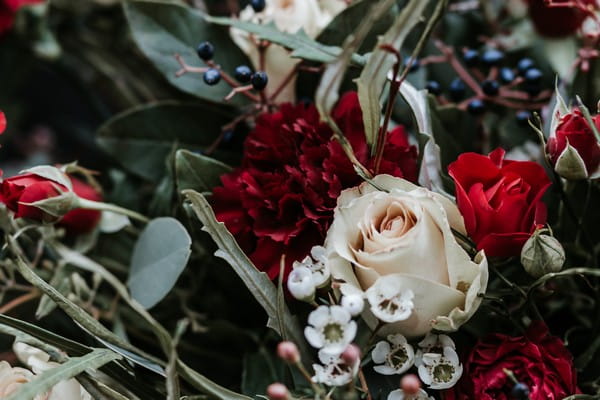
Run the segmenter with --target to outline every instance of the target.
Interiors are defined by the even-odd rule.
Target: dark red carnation
[[[36,4],[43,2],[45,0],[0,0],[0,35],[8,31],[12,28],[14,21],[15,16],[18,10],[22,7],[27,5]]]
[[[549,0],[528,0],[529,6],[529,15],[536,29],[540,35],[552,38],[562,37],[574,34],[580,27],[585,19],[590,13],[582,9],[596,5],[596,0],[552,0],[553,6],[548,5]],[[574,7],[571,3],[577,3],[578,7]],[[568,3],[561,7],[561,3]]]
[[[465,363],[462,377],[456,386],[444,393],[444,400],[512,400],[511,391],[515,383],[505,373],[504,369],[510,370],[518,381],[527,385],[530,391],[529,400],[559,400],[573,394],[579,393],[576,382],[576,373],[572,361],[572,356],[559,338],[550,335],[546,326],[540,322],[533,322],[525,336],[515,337],[499,334],[493,334],[479,341],[472,350]]]
[[[542,166],[534,162],[504,160],[505,150],[498,148],[486,156],[475,153],[462,153],[457,160],[449,165],[448,170],[455,183],[457,202],[458,207],[464,218],[467,232],[477,245],[477,249],[484,249],[487,255],[505,257],[519,255],[523,245],[538,226],[546,223],[546,208],[541,198],[551,183]]]
[[[554,134],[548,141],[547,147],[547,151],[553,164],[556,164],[559,157],[567,147],[567,143],[575,149],[585,164],[587,175],[590,176],[597,172],[600,167],[600,145],[587,121],[581,112],[577,108],[571,112],[562,116]],[[600,129],[600,115],[597,115],[591,118],[599,131]]]
[[[31,203],[60,195],[62,191],[68,191],[66,187],[56,182],[34,174],[28,173],[3,180],[0,189],[0,202],[4,203],[6,207],[15,213],[15,218],[27,218],[42,221],[54,219],[35,206],[27,205]],[[77,209],[67,212],[57,223],[65,227],[69,233],[75,234],[88,232],[96,226],[100,219],[101,215],[100,211]],[[89,185],[70,176],[74,193],[80,197],[90,200],[97,201],[101,200],[101,195]]]
[[[246,139],[241,167],[221,178],[222,186],[214,188],[212,202],[218,220],[223,222],[236,238],[242,248],[260,270],[266,271],[272,279],[279,274],[281,256],[285,253],[288,270],[292,262],[306,256],[314,245],[322,244],[332,219],[337,198],[342,189],[354,186],[362,182],[339,144],[332,139],[332,130],[320,121],[318,112],[313,105],[294,104],[282,104],[277,112],[263,114],[258,117],[255,128]],[[351,144],[359,161],[368,168],[374,166],[366,141],[357,94],[351,91],[343,96],[333,112],[333,118]],[[379,172],[385,173],[415,181],[417,177],[416,148],[410,145],[403,128],[399,127],[390,132]]]

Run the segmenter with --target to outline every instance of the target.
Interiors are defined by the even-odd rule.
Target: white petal
[[[386,359],[387,355],[391,352],[391,348],[389,343],[386,341],[381,341],[376,344],[376,345],[372,352],[371,356],[373,361],[378,364],[383,363],[387,360]]]
[[[403,335],[399,334],[395,334],[393,335],[389,335],[387,336],[387,340],[391,343],[398,346],[399,345],[403,345],[407,344],[407,340]]]
[[[376,365],[373,367],[376,372],[382,375],[394,375],[399,373],[397,370],[386,364],[382,364],[384,365]]]
[[[432,383],[432,378],[430,374],[429,375],[429,370],[423,364],[418,367],[418,373],[419,377],[424,384],[429,385]]]
[[[313,326],[317,328],[323,327],[329,322],[330,316],[329,307],[323,305],[318,307],[318,308],[310,313],[308,317],[308,323]]]
[[[401,389],[397,389],[395,390],[390,392],[387,398],[387,400],[405,400],[405,396],[403,390]]]
[[[364,300],[362,295],[352,294],[354,295],[344,295],[341,300],[340,304],[353,316],[357,316],[363,311],[364,307]]]
[[[357,325],[355,321],[350,321],[346,326],[344,330],[344,341],[346,345],[351,343],[354,339],[356,335],[357,329]]]
[[[331,321],[338,323],[341,325],[345,325],[346,324],[351,320],[351,316],[349,312],[344,308],[341,306],[334,305],[329,308],[330,313],[331,317]]]
[[[311,346],[315,347],[316,348],[321,348],[324,346],[324,342],[323,337],[320,332],[315,329],[314,328],[309,326],[310,327],[306,327],[304,333],[307,340]]]
[[[449,362],[454,365],[456,365],[460,364],[460,362],[458,356],[456,352],[453,348],[449,347],[445,347],[443,350],[443,354],[445,359]]]

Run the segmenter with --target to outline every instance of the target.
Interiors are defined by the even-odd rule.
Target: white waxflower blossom
[[[372,358],[374,363],[379,364],[374,366],[374,370],[380,374],[387,375],[401,374],[408,370],[414,363],[414,359],[415,355],[413,347],[409,344],[404,336],[399,333],[394,335],[388,335],[387,340],[378,342],[372,352]]]
[[[398,389],[389,393],[387,400],[434,400],[434,398],[428,395],[428,393],[422,389],[419,389],[418,393],[414,394],[405,394],[402,389]]]
[[[340,287],[340,292],[342,293],[342,297],[340,303],[341,306],[348,310],[348,311],[353,317],[357,316],[363,312],[364,306],[364,293],[352,285],[346,284],[342,284]]]
[[[309,269],[313,275],[312,277],[315,287],[321,288],[327,285],[330,280],[330,272],[327,263],[327,257],[325,249],[323,246],[314,246],[311,250],[311,256],[307,256],[300,262],[297,261],[293,263],[293,268],[301,267],[305,267]]]
[[[391,323],[407,320],[413,312],[414,306],[413,300],[414,294],[411,289],[404,288],[396,283],[397,279],[394,275],[380,277],[366,292],[366,297],[370,304],[370,310],[378,319],[384,322]]]
[[[334,305],[332,306],[320,306],[309,315],[308,320],[309,325],[305,329],[305,336],[307,340],[313,347],[321,349],[330,354],[340,354],[351,343],[355,336],[357,331],[357,325],[355,321],[351,320],[351,316],[349,312],[341,306]]]
[[[298,300],[310,302],[314,299],[315,291],[315,286],[313,280],[313,275],[309,268],[302,266],[293,269],[288,276],[287,287],[292,296]]]
[[[451,338],[446,335],[441,335],[429,334],[418,344],[419,348],[415,359],[415,363],[418,367],[418,373],[420,378],[429,388],[438,390],[447,389],[455,385],[462,374],[463,369],[455,349],[455,345]]]
[[[331,354],[322,350],[317,354],[322,365],[317,364],[313,364],[313,368],[316,374],[312,377],[313,382],[320,383],[330,386],[342,386],[351,382],[357,374],[360,363],[359,359],[352,365],[348,365],[339,355]]]

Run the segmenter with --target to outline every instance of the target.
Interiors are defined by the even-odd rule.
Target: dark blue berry
[[[257,71],[252,75],[251,82],[255,90],[261,91],[266,87],[268,82],[268,78],[267,74],[263,71]]]
[[[504,57],[504,53],[496,49],[489,49],[484,52],[482,58],[483,63],[488,66],[493,66],[497,65],[502,61]]]
[[[527,83],[539,83],[541,80],[543,75],[541,71],[539,69],[535,68],[529,68],[525,73],[524,77]]]
[[[420,63],[418,59],[416,59],[413,61],[411,57],[406,57],[404,61],[404,66],[407,67],[410,65],[409,71],[410,73],[414,72],[418,70],[420,66]]]
[[[203,79],[206,84],[212,86],[218,84],[221,78],[221,76],[220,71],[214,68],[211,68],[204,72]]]
[[[450,84],[449,89],[449,95],[451,99],[455,102],[462,100],[465,95],[466,91],[466,87],[463,81],[459,78],[455,78]]]
[[[515,78],[515,75],[511,68],[506,67],[504,67],[500,69],[499,73],[499,77],[502,82],[507,84],[512,82]]]
[[[478,64],[479,60],[479,55],[477,51],[472,49],[468,49],[464,51],[463,56],[463,60],[466,66],[469,67],[474,67]]]
[[[532,116],[531,112],[527,110],[519,110],[515,115],[517,122],[521,125],[527,126],[529,121]]]
[[[468,112],[473,115],[480,115],[484,113],[485,111],[485,105],[483,101],[479,99],[475,99],[468,103],[467,110]]]
[[[530,58],[525,57],[518,61],[517,65],[517,69],[520,75],[524,75],[529,69],[534,68],[535,64],[533,60]]]
[[[200,43],[197,48],[197,53],[200,58],[205,61],[211,60],[213,58],[214,54],[214,47],[211,42],[206,41],[201,43]]]
[[[266,5],[266,1],[264,0],[251,0],[250,3],[255,12],[261,12],[265,9]]]
[[[515,400],[528,400],[530,392],[529,388],[526,384],[522,383],[516,383],[512,389],[511,394]]]
[[[495,80],[486,80],[482,82],[481,87],[484,93],[489,96],[495,96],[498,94],[500,86],[498,82]]]
[[[440,95],[442,90],[439,82],[432,80],[430,81],[428,81],[426,85],[426,90],[427,88],[428,92],[434,95]]]
[[[246,65],[241,65],[235,68],[234,75],[236,80],[241,83],[249,83],[252,77],[252,70]]]

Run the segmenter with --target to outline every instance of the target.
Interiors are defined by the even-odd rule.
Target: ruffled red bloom
[[[488,256],[510,257],[520,254],[521,248],[537,227],[546,223],[546,207],[541,198],[551,183],[542,166],[534,162],[504,160],[505,150],[498,148],[486,156],[475,153],[463,153],[448,168],[449,173],[455,182],[457,205],[464,218],[467,232],[476,244],[478,249],[484,249]]]
[[[279,275],[281,255],[286,255],[287,273],[292,262],[306,256],[314,245],[322,244],[332,219],[337,198],[342,189],[354,186],[361,182],[352,165],[337,142],[332,139],[332,130],[320,121],[318,112],[313,105],[282,104],[277,112],[263,114],[257,119],[256,126],[246,139],[241,167],[221,178],[222,186],[214,189],[211,202],[218,220],[225,223],[242,248],[259,269],[267,272],[272,279]],[[333,112],[334,119],[352,146],[359,161],[368,168],[374,165],[366,142],[357,93],[351,92],[343,96]],[[417,152],[414,146],[409,145],[405,131],[401,126],[388,133],[388,139],[379,172],[415,181],[417,177]]]
[[[34,174],[28,173],[3,180],[0,189],[0,202],[4,203],[8,209],[15,213],[15,218],[27,218],[41,221],[55,219],[37,207],[28,204],[60,195],[59,188],[63,191],[68,191],[66,187],[56,182]],[[66,228],[67,232],[74,234],[90,232],[98,223],[102,214],[97,210],[75,209],[68,212],[57,223]],[[70,177],[74,193],[80,197],[94,201],[101,201],[101,195],[93,188],[80,180]]]
[[[518,381],[527,385],[530,391],[529,400],[559,400],[573,394],[579,393],[576,382],[576,373],[572,361],[572,356],[559,338],[550,335],[546,326],[540,322],[534,322],[529,328],[525,336],[513,337],[500,334],[493,334],[479,341],[472,350],[465,363],[462,377],[456,386],[444,393],[444,400],[510,400],[514,398],[510,393],[514,385],[513,381],[505,373],[504,369],[512,371]]]
[[[540,35],[552,38],[562,37],[574,34],[578,30],[589,13],[569,4],[565,4],[565,6],[556,6],[562,3],[573,3],[573,1],[561,0],[553,0],[554,6],[549,6],[546,0],[528,0],[529,6],[529,15],[536,29]],[[575,0],[583,8],[595,5],[597,0]]]
[[[45,0],[0,0],[0,35],[8,31],[12,28],[14,21],[15,16],[18,10],[22,7],[28,5],[41,3]]]

